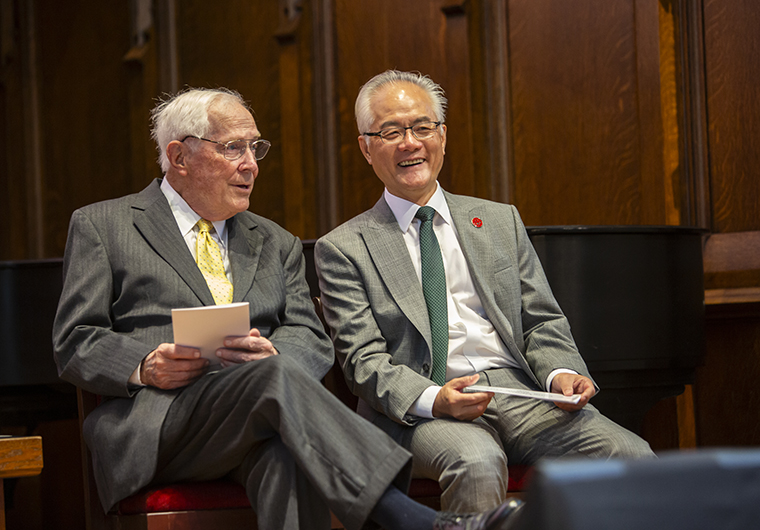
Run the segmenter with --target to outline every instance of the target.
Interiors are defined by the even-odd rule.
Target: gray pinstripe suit
[[[330,524],[327,503],[348,527],[359,528],[392,480],[403,490],[408,482],[409,453],[345,407],[318,382],[333,363],[332,346],[314,312],[304,274],[304,263],[300,241],[271,221],[246,211],[227,220],[229,255],[234,285],[234,302],[250,301],[250,323],[274,344],[280,355],[219,371],[178,390],[166,391],[151,387],[133,388],[127,380],[145,356],[161,343],[172,342],[171,308],[213,305],[214,300],[181,235],[166,199],[155,180],[143,192],[79,209],[72,215],[64,263],[64,286],[54,326],[54,348],[61,378],[107,398],[86,420],[83,433],[92,452],[98,490],[105,509],[154,480],[157,470],[165,480],[203,480],[231,474],[244,483],[262,528],[298,528],[298,521],[311,521],[311,529]]]
[[[532,463],[540,457],[572,454],[605,455],[651,455],[645,441],[608,420],[591,405],[576,413],[567,413],[546,402],[496,396],[484,415],[473,423],[446,419],[425,420],[408,414],[409,407],[432,382],[429,378],[432,361],[430,329],[423,294],[397,221],[383,198],[371,209],[325,235],[316,243],[315,252],[326,319],[350,389],[361,398],[359,412],[413,452],[415,474],[437,479],[444,489],[443,508],[455,511],[475,511],[494,506],[506,493],[508,456],[515,463]],[[485,380],[495,385],[542,389],[548,373],[557,368],[567,368],[590,377],[571,335],[569,326],[553,295],[515,207],[444,192],[472,278],[487,316],[522,370],[507,368],[485,371]],[[470,222],[475,216],[482,220],[482,228]]]

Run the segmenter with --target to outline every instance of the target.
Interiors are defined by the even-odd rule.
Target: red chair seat
[[[125,515],[164,512],[241,508],[251,508],[244,488],[238,483],[225,479],[211,481],[175,484],[168,486],[147,488],[121,501],[118,506],[118,514]],[[437,497],[442,493],[437,481],[426,479],[414,479],[410,484],[409,497],[416,498]],[[509,492],[524,491],[531,470],[531,466],[509,466]]]
[[[171,486],[146,488],[135,494],[121,501],[118,506],[118,514],[127,515],[147,513],[240,508],[251,508],[250,503],[243,486],[233,481],[225,479],[210,481],[172,484]]]

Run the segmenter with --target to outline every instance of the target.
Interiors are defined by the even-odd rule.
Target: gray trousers
[[[462,513],[488,510],[502,502],[507,496],[508,473],[507,464],[535,464],[539,459],[581,456],[608,458],[613,457],[653,457],[654,453],[643,439],[613,422],[589,404],[578,412],[565,412],[549,402],[496,394],[482,417],[472,422],[444,419],[424,420],[412,427],[401,425],[382,415],[374,422],[414,455],[413,476],[436,479],[442,487],[442,509]],[[478,384],[538,390],[522,369],[502,368],[482,372]]]
[[[183,391],[172,404],[161,432],[158,467],[154,483],[207,480],[229,476],[244,485],[261,529],[311,529],[330,528],[330,509],[348,529],[360,529],[380,497],[392,482],[403,491],[407,490],[411,469],[410,454],[378,429],[349,409],[285,354],[208,374]]]

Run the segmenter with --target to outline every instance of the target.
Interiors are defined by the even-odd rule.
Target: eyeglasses
[[[392,144],[400,143],[406,137],[406,130],[411,130],[413,136],[418,140],[425,140],[430,138],[436,133],[442,122],[431,122],[423,122],[407,127],[391,127],[385,128],[377,132],[365,132],[361,135],[373,137],[379,137],[383,143]]]
[[[226,142],[221,142],[191,135],[188,135],[180,141],[184,142],[188,138],[193,138],[208,142],[217,144],[223,147],[222,153],[225,159],[232,161],[236,160],[245,155],[246,149],[250,149],[257,161],[263,159],[266,155],[271,145],[269,141],[261,139],[255,140],[247,140],[243,139],[233,140]]]

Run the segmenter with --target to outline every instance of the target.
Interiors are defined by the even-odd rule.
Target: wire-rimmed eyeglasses
[[[257,161],[263,159],[266,155],[272,144],[268,141],[263,139],[251,140],[239,139],[226,142],[221,142],[191,135],[188,135],[180,141],[184,142],[188,138],[193,138],[208,142],[217,144],[223,147],[222,152],[225,159],[232,161],[236,160],[245,155],[246,149],[250,149]]]
[[[436,133],[442,122],[434,121],[418,123],[407,127],[391,127],[385,128],[377,132],[365,132],[361,134],[364,136],[379,137],[383,143],[393,144],[399,143],[406,137],[406,130],[411,130],[413,136],[418,140],[425,140],[430,138]]]

